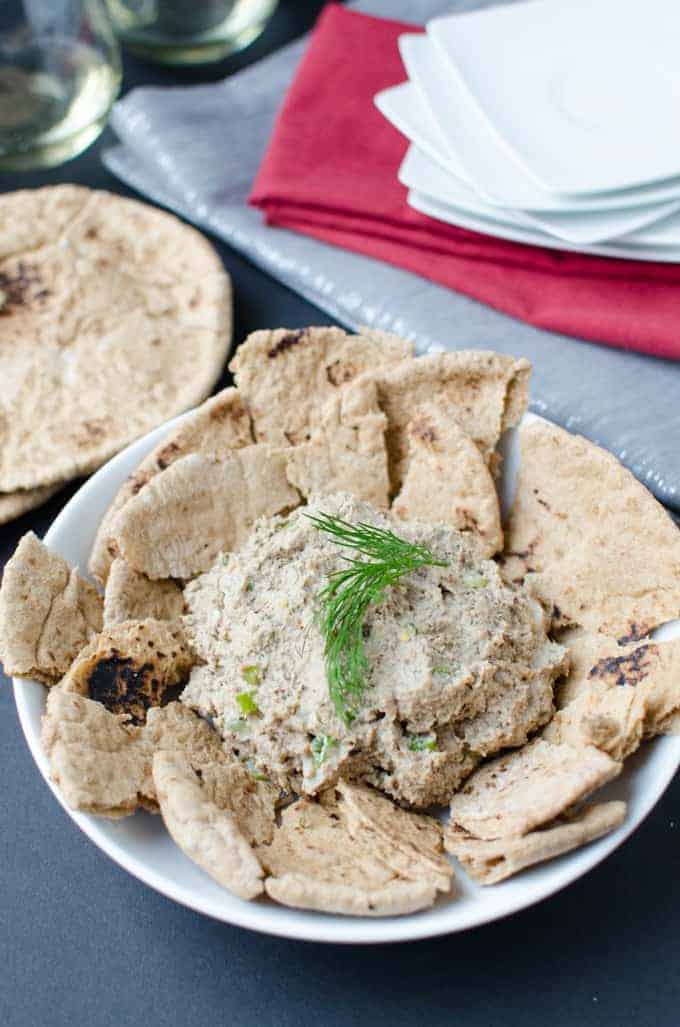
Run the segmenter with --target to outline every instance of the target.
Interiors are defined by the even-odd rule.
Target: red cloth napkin
[[[415,212],[407,204],[407,191],[395,177],[408,143],[382,116],[372,102],[377,91],[404,80],[405,74],[397,49],[397,37],[414,26],[361,15],[334,4],[325,8],[278,117],[272,139],[252,189],[250,202],[264,211],[269,224],[286,227],[336,245],[401,266],[539,327],[663,357],[680,359],[680,266],[594,257],[509,242],[448,225]]]

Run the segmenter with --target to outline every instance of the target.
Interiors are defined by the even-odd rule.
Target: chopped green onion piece
[[[432,674],[443,675],[447,675],[451,673],[451,668],[447,665],[435,665],[432,669]]]
[[[436,751],[436,738],[431,735],[425,734],[414,735],[409,738],[408,745],[409,750],[413,752],[432,751]]]
[[[252,579],[246,579],[245,583],[244,584],[244,591],[249,592],[253,591],[254,585]]]
[[[260,715],[260,710],[254,699],[254,693],[244,691],[237,694],[236,699],[237,704],[242,712],[246,715]]]
[[[322,734],[314,737],[311,743],[311,749],[313,754],[314,762],[317,767],[321,766],[328,758],[330,754],[330,750],[338,744],[337,740],[330,735]]]
[[[241,672],[242,676],[249,685],[256,687],[262,682],[262,672],[260,667],[256,665],[246,665],[241,668]]]
[[[488,578],[481,575],[470,575],[464,579],[464,583],[467,587],[476,589],[479,588],[483,588],[488,586],[489,582]]]

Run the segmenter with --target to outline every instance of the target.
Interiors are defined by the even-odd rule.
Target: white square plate
[[[680,64],[677,53],[680,36],[680,4],[674,0],[537,0],[435,19],[428,24],[428,35],[448,61],[447,77],[466,90],[471,104],[540,186],[556,193],[585,193],[623,188],[680,175],[678,112],[680,108]]]
[[[253,902],[242,901],[225,890],[185,856],[168,835],[160,817],[143,812],[116,821],[68,810],[57,787],[49,780],[49,766],[40,739],[41,718],[45,707],[46,689],[38,683],[14,679],[14,692],[19,718],[29,746],[38,767],[57,800],[85,834],[112,859],[144,883],[185,906],[225,922],[284,937],[343,943],[390,942],[428,937],[467,929],[493,920],[529,906],[569,884],[605,858],[632,833],[657,802],[675,774],[680,760],[680,737],[660,737],[645,745],[627,764],[623,775],[597,795],[604,799],[619,798],[628,801],[628,814],[622,826],[608,835],[573,852],[534,867],[501,884],[485,888],[476,885],[463,873],[458,871],[455,895],[440,898],[432,909],[407,916],[391,918],[357,918],[290,909],[263,898]],[[98,471],[66,505],[44,538],[49,547],[84,572],[98,523],[126,477],[180,419],[178,418],[133,444]],[[502,495],[504,509],[509,506],[519,463],[514,435],[506,441]],[[670,637],[680,632],[676,621]],[[64,865],[63,874],[69,875],[69,867]]]
[[[409,188],[426,194],[440,201],[471,213],[538,230],[561,240],[575,244],[594,244],[635,232],[640,228],[654,223],[680,210],[680,200],[627,211],[595,211],[588,213],[572,213],[545,215],[533,214],[525,211],[494,207],[481,199],[474,190],[452,175],[416,147],[411,146],[399,172],[400,181]]]
[[[639,241],[636,234],[608,244],[585,245],[566,242],[533,228],[504,220],[504,211],[496,210],[493,218],[471,213],[466,210],[443,202],[412,188],[408,194],[408,203],[414,209],[428,216],[451,225],[467,229],[497,238],[551,249],[632,260],[671,263],[680,263],[680,245],[654,245]]]

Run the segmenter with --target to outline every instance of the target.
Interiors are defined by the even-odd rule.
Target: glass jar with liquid
[[[108,7],[117,32],[127,47],[137,54],[167,64],[201,64],[217,60],[246,46],[261,33],[278,4],[278,0],[108,0]]]
[[[103,0],[0,0],[0,169],[14,170],[55,165],[78,154],[100,134],[120,86],[121,72],[119,48]]]

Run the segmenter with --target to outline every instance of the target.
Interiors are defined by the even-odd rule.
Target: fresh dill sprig
[[[382,601],[388,588],[394,586],[407,574],[425,566],[447,566],[446,561],[437,560],[426,546],[410,543],[391,532],[363,522],[352,524],[334,516],[322,514],[318,516],[307,515],[317,528],[327,534],[334,544],[354,550],[366,559],[343,556],[349,566],[330,574],[326,585],[318,595],[319,608],[317,618],[324,641],[324,653],[329,692],[337,714],[349,727],[357,715],[356,706],[366,690],[370,668],[365,649],[363,627],[368,608]]]

